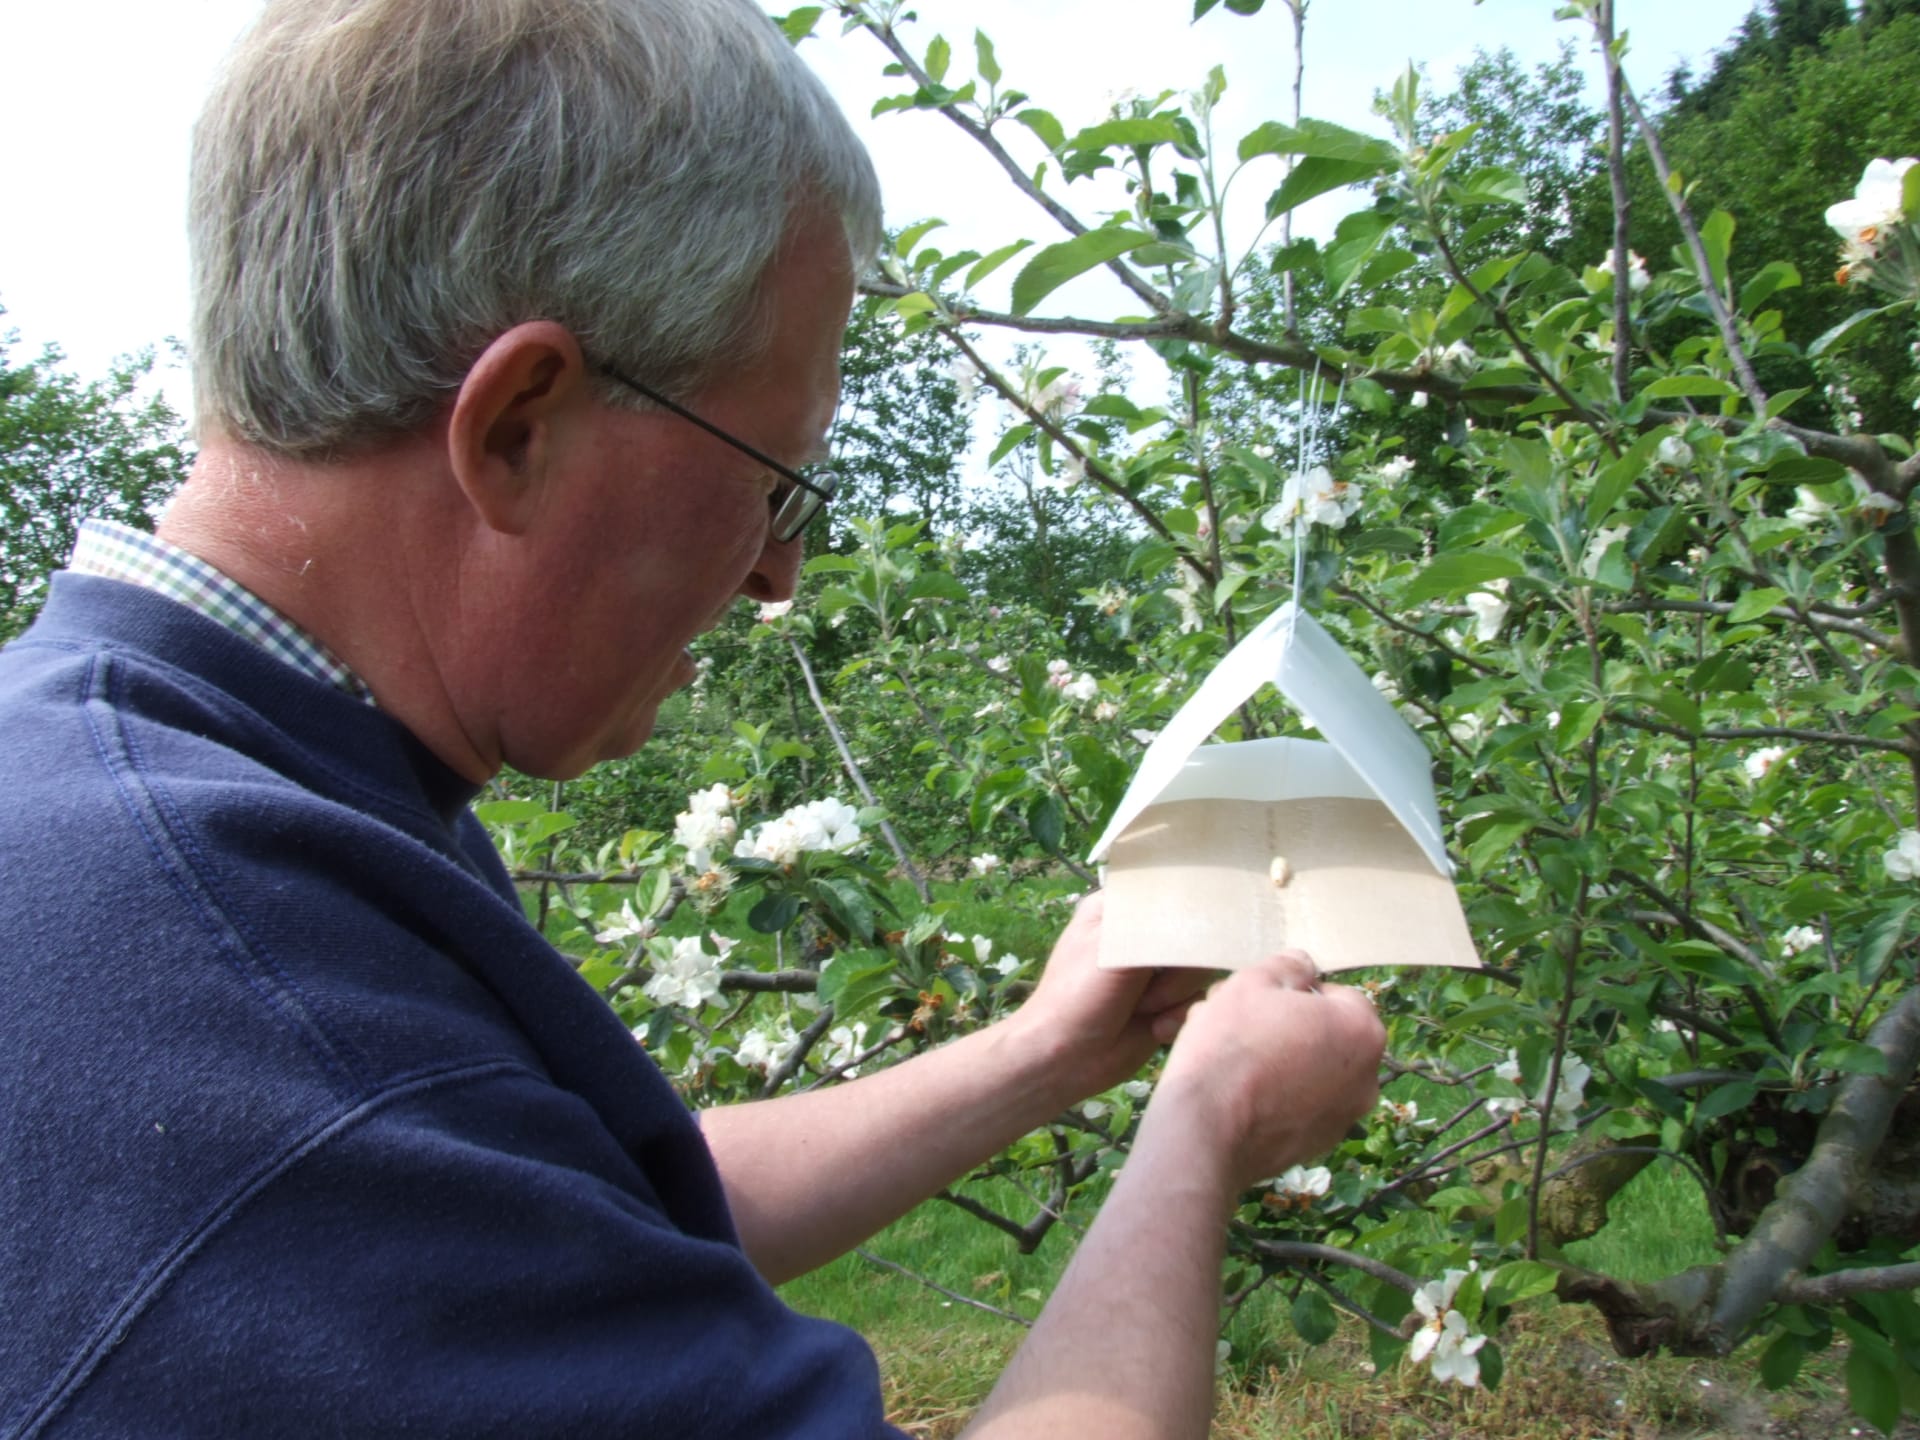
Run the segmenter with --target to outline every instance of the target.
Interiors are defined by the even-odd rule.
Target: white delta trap
[[[1152,744],[1090,859],[1105,863],[1105,908],[1098,964],[1105,968],[1175,965],[1235,970],[1286,947],[1306,950],[1324,972],[1383,965],[1479,966],[1444,846],[1426,746],[1322,626],[1290,600],[1230,651]],[[1325,740],[1286,738],[1205,744],[1229,713],[1269,680]]]

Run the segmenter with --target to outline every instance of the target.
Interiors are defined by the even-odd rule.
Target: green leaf
[[[1715,209],[1700,227],[1700,236],[1715,288],[1724,292],[1727,286],[1727,269],[1732,239],[1736,228],[1734,218],[1727,211]]]
[[[1917,902],[1906,901],[1878,911],[1863,930],[1855,952],[1855,977],[1862,986],[1870,985],[1880,978],[1880,973],[1887,960],[1904,936],[1906,926]]]
[[[788,891],[780,891],[765,895],[748,914],[748,925],[758,933],[775,934],[787,928],[801,913],[803,902],[800,896]]]
[[[1266,209],[1267,219],[1273,219],[1313,198],[1372,178],[1380,172],[1380,167],[1364,161],[1349,161],[1310,156],[1299,161],[1280,186],[1269,198]]]
[[[1066,150],[1077,152],[1101,150],[1115,145],[1136,147],[1178,142],[1183,136],[1174,118],[1168,115],[1110,120],[1081,130],[1066,143]]]
[[[1846,1041],[1823,1048],[1815,1059],[1819,1065],[1845,1073],[1884,1076],[1890,1072],[1886,1054],[1875,1046],[1856,1041]]]
[[[1567,754],[1586,741],[1603,717],[1605,706],[1601,700],[1566,706],[1555,732],[1555,748],[1558,753]]]
[[[1390,143],[1322,120],[1303,119],[1297,127],[1275,122],[1264,123],[1243,137],[1238,148],[1239,159],[1244,163],[1260,155],[1299,156],[1367,164],[1377,172],[1395,165],[1399,158],[1397,148]]]
[[[1012,427],[1002,434],[989,456],[987,464],[989,469],[996,465],[1017,447],[1032,438],[1035,428],[1031,423],[1023,423]]]
[[[909,601],[929,598],[963,602],[972,598],[962,583],[951,574],[941,571],[929,571],[918,575],[908,587],[907,596]]]
[[[1436,599],[1451,600],[1497,580],[1514,578],[1525,574],[1524,565],[1515,557],[1491,550],[1440,555],[1435,558],[1408,587],[1403,599],[1409,605]]]
[[[1816,486],[1844,481],[1849,471],[1840,462],[1820,457],[1790,454],[1782,457],[1766,470],[1767,483],[1778,486],[1799,485]]]
[[[965,288],[970,290],[1012,257],[1032,244],[1031,240],[1021,239],[992,251],[977,262],[965,277]]]
[[[935,301],[925,291],[918,291],[896,298],[893,303],[895,311],[904,319],[909,319],[917,315],[931,313],[936,307]]]
[[[1766,265],[1742,286],[1740,293],[1740,308],[1751,314],[1764,301],[1779,290],[1799,287],[1803,279],[1795,266],[1785,261],[1773,261]]]
[[[1093,230],[1069,240],[1046,247],[1033,256],[1015,279],[1012,289],[1012,310],[1017,315],[1025,315],[1055,289],[1091,269],[1127,254],[1143,245],[1155,242],[1156,236],[1133,228],[1116,226]]]
[[[978,73],[991,85],[997,85],[1003,75],[997,61],[992,43],[983,31],[976,29],[975,42]]]
[[[829,912],[839,919],[847,936],[862,943],[870,943],[873,938],[875,921],[871,903],[859,884],[850,880],[835,878],[818,881],[817,889]]]
[[[1696,1123],[1702,1123],[1744,1110],[1751,1104],[1757,1093],[1757,1088],[1752,1082],[1742,1081],[1718,1086],[1703,1097],[1695,1107]]]
[[[1020,111],[1014,118],[1028,127],[1042,142],[1050,153],[1059,153],[1065,142],[1064,128],[1051,112],[1035,107],[1030,107]]]
[[[1496,1304],[1512,1305],[1552,1292],[1556,1288],[1558,1273],[1552,1266],[1542,1262],[1521,1260],[1500,1267],[1494,1274],[1488,1288],[1488,1298]]]
[[[1727,617],[1729,624],[1737,625],[1746,623],[1764,616],[1787,599],[1786,592],[1776,588],[1763,588],[1745,593],[1733,606]]]
[[[1798,1375],[1807,1353],[1806,1342],[1796,1334],[1783,1331],[1775,1337],[1762,1354],[1759,1363],[1759,1372],[1763,1383],[1768,1390],[1779,1390],[1792,1384]]]
[[[548,812],[548,807],[541,803],[529,800],[504,800],[489,802],[474,806],[474,813],[484,824],[497,826],[524,823]]]
[[[1844,1369],[1849,1404],[1854,1413],[1890,1436],[1899,1420],[1901,1407],[1898,1384],[1892,1372],[1881,1359],[1863,1346],[1855,1344],[1849,1350]]]
[[[1047,793],[1038,796],[1029,804],[1026,815],[1027,826],[1035,841],[1050,855],[1058,855],[1064,838],[1065,812],[1063,803],[1057,795]]]
[[[902,231],[894,246],[895,253],[902,258],[907,258],[926,235],[935,229],[944,227],[946,222],[938,218],[929,218],[913,225]]]
[[[1641,399],[1688,398],[1719,398],[1738,394],[1734,386],[1715,377],[1699,375],[1671,375],[1652,382],[1639,394]]]
[[[802,6],[779,18],[778,23],[790,44],[796,45],[811,35],[823,11],[823,6]]]
[[[1624,455],[1607,465],[1600,473],[1589,498],[1586,517],[1589,527],[1597,527],[1611,511],[1628,489],[1645,471],[1652,455],[1663,437],[1660,432],[1654,432],[1640,437]]]
[[[1497,863],[1506,859],[1517,841],[1533,828],[1533,821],[1524,819],[1498,822],[1488,825],[1467,848],[1466,856],[1471,873],[1478,878]]]
[[[1323,1292],[1316,1286],[1308,1285],[1295,1299],[1291,1308],[1293,1324],[1300,1337],[1310,1345],[1318,1346],[1331,1339],[1337,1331],[1337,1317]]]
[[[1809,358],[1818,358],[1841,347],[1848,342],[1854,331],[1866,321],[1903,307],[1911,302],[1896,302],[1889,305],[1858,312],[1826,330],[1810,344],[1807,351]]]
[[[1455,197],[1458,202],[1472,204],[1491,204],[1495,203],[1524,204],[1528,198],[1525,180],[1514,171],[1503,167],[1487,167],[1474,172],[1459,189]]]
[[[951,47],[943,36],[936,35],[929,44],[924,61],[924,68],[932,80],[937,84],[943,82],[950,64],[951,54]]]
[[[1368,210],[1348,215],[1337,226],[1334,240],[1324,252],[1323,267],[1329,285],[1337,298],[1352,282],[1362,266],[1378,247],[1393,225],[1389,217],[1377,211]]]

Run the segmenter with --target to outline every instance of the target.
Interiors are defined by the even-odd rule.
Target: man
[[[466,803],[502,765],[559,778],[643,744],[663,698],[693,675],[684,647],[736,599],[792,595],[801,526],[820,502],[793,474],[829,426],[856,264],[878,241],[878,201],[868,161],[822,90],[749,0],[278,0],[238,49],[197,130],[192,204],[201,457],[155,539],[94,527],[30,633],[0,656],[0,930],[7,938],[0,1184],[0,1436],[857,1436],[886,1434],[871,1354],[849,1331],[787,1312],[768,1285],[836,1256],[967,1168],[1175,1042],[1131,1160],[1044,1314],[969,1434],[1195,1436],[1207,1427],[1223,1223],[1242,1188],[1326,1147],[1371,1103],[1382,1032],[1364,1000],[1287,956],[1237,974],[1197,1004],[1190,983],[1095,970],[1098,902],[1081,907],[1029,1003],[1007,1022],[847,1086],[691,1117],[609,1011],[531,929]]]

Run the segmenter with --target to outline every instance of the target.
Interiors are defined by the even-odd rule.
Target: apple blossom
[[[656,959],[653,976],[643,988],[643,993],[658,1004],[675,1005],[696,1009],[720,996],[720,957],[705,954],[699,935],[673,940],[670,954],[663,959]]]
[[[1360,507],[1362,498],[1358,485],[1336,479],[1325,465],[1318,465],[1303,475],[1297,473],[1289,476],[1283,487],[1280,500],[1263,515],[1262,523],[1275,534],[1281,534],[1303,515],[1308,524],[1318,524],[1339,530]]]
[[[1825,213],[1827,223],[1843,240],[1845,262],[1838,278],[1845,282],[1860,263],[1877,257],[1886,231],[1904,221],[1903,189],[1906,172],[1917,163],[1913,156],[1894,161],[1878,157],[1869,163],[1857,184],[1853,197],[1830,206]]]
[[[1629,250],[1627,271],[1629,294],[1638,294],[1647,289],[1651,282],[1643,257]],[[1610,250],[1594,267],[1598,272],[1611,278],[1614,272],[1615,254]]]
[[[610,912],[601,918],[604,928],[595,934],[596,942],[602,944],[617,944],[631,939],[646,940],[657,932],[657,923],[651,918],[637,915],[629,898],[618,912]]]
[[[1791,957],[1821,944],[1823,940],[1822,931],[1812,926],[1801,925],[1788,928],[1780,937],[1781,948],[1784,954]]]
[[[1787,749],[1783,746],[1769,746],[1757,750],[1749,755],[1744,762],[1745,773],[1751,782],[1758,783],[1777,765],[1787,757]]]
[[[998,675],[1004,675],[1008,673],[1011,667],[1010,658],[1004,655],[998,655],[986,661],[986,668],[992,673]]]
[[[1483,643],[1497,640],[1510,607],[1510,602],[1504,598],[1505,581],[1495,581],[1486,589],[1473,592],[1465,597],[1465,605],[1473,613],[1475,638]]]
[[[1060,687],[1067,698],[1082,703],[1093,700],[1098,693],[1098,683],[1091,674],[1084,672]]]
[[[1272,1183],[1273,1193],[1291,1199],[1302,1208],[1308,1208],[1313,1200],[1326,1195],[1331,1187],[1331,1175],[1327,1167],[1319,1166],[1308,1168],[1296,1164]]]
[[[759,605],[758,620],[762,623],[769,623],[784,616],[790,612],[794,602],[790,600],[772,602],[766,602]]]
[[[1415,461],[1410,457],[1402,455],[1381,463],[1376,468],[1377,476],[1390,483],[1399,482],[1415,469]]]
[[[1889,877],[1897,881],[1908,882],[1920,877],[1920,830],[1906,829],[1899,833],[1894,847],[1883,854],[1883,863]]]
[[[974,875],[982,878],[992,875],[1001,865],[1000,857],[989,851],[970,858],[969,864]]]
[[[1672,468],[1682,468],[1690,464],[1695,456],[1692,447],[1678,435],[1668,435],[1661,440],[1656,449],[1656,459],[1662,464]]]
[[[1110,701],[1102,701],[1094,707],[1093,716],[1094,720],[1098,722],[1105,722],[1113,720],[1119,713],[1118,706]]]

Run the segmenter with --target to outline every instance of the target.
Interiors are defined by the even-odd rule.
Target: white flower
[[[1412,408],[1422,409],[1426,408],[1429,402],[1429,396],[1425,390],[1414,392],[1409,398],[1409,403]]]
[[[1873,524],[1877,525],[1883,522],[1886,516],[1896,512],[1901,508],[1900,502],[1890,496],[1876,492],[1863,497],[1856,507],[1856,512]]]
[[[1692,462],[1694,453],[1690,445],[1678,435],[1668,435],[1659,442],[1656,451],[1656,459],[1663,465],[1673,468],[1683,468]]]
[[[1130,737],[1143,746],[1152,744],[1158,737],[1158,732],[1151,729],[1137,728],[1129,731]]]
[[[1324,1165],[1308,1168],[1296,1164],[1272,1183],[1275,1194],[1309,1200],[1324,1196],[1329,1192],[1331,1181],[1330,1171]]]
[[[1397,703],[1402,697],[1395,681],[1385,670],[1375,672],[1371,679],[1371,684],[1376,691],[1391,703]]]
[[[1484,643],[1498,639],[1511,604],[1504,596],[1506,581],[1494,581],[1485,589],[1466,595],[1465,602],[1474,617],[1476,639]]]
[[[1796,487],[1797,503],[1788,510],[1786,518],[1792,523],[1805,528],[1812,528],[1829,522],[1835,515],[1835,508],[1809,487]]]
[[[1821,945],[1823,941],[1822,932],[1814,927],[1803,925],[1788,928],[1780,937],[1781,949],[1786,956],[1791,957],[1811,948]]]
[[[711,869],[714,849],[733,839],[737,831],[736,821],[725,812],[731,801],[725,786],[716,784],[710,791],[689,796],[689,809],[677,815],[673,840],[687,849],[686,864],[691,869],[700,873]],[[721,800],[714,800],[714,792],[718,792]]]
[[[1461,375],[1467,374],[1472,370],[1476,357],[1474,351],[1463,341],[1456,341],[1446,347],[1436,357],[1434,368],[1446,372]]]
[[[1650,277],[1645,267],[1645,262],[1637,253],[1630,250],[1628,254],[1628,289],[1630,294],[1639,294],[1650,285]],[[1594,268],[1603,274],[1612,277],[1615,257],[1611,249]]]
[[[1303,515],[1308,524],[1318,524],[1339,530],[1360,507],[1362,498],[1358,485],[1336,479],[1325,465],[1319,465],[1302,475],[1297,473],[1289,476],[1283,487],[1280,500],[1263,515],[1262,522],[1269,531],[1279,535]]]
[[[1414,1337],[1409,1350],[1410,1358],[1416,1363],[1429,1359],[1435,1380],[1473,1387],[1479,1384],[1480,1368],[1477,1352],[1485,1345],[1487,1337],[1470,1331],[1464,1316],[1457,1310],[1447,1309],[1443,1316],[1424,1325]]]
[[[1869,257],[1875,254],[1882,231],[1903,221],[1903,183],[1906,172],[1917,163],[1914,157],[1897,160],[1876,159],[1869,163],[1857,185],[1852,199],[1836,203],[1825,211],[1826,221],[1842,238],[1850,250]]]
[[[1088,1121],[1096,1121],[1102,1118],[1112,1110],[1112,1106],[1108,1103],[1100,1100],[1086,1100],[1080,1107],[1081,1112]]]
[[[1001,858],[989,851],[970,858],[969,864],[974,875],[982,878],[992,875],[1001,865]]]
[[[1179,633],[1196,633],[1205,627],[1196,597],[1185,588],[1169,588],[1161,592],[1172,601],[1180,613]]]
[[[758,613],[758,619],[760,623],[768,623],[784,616],[790,612],[793,606],[793,600],[774,602],[765,602],[760,605]]]
[[[725,815],[732,811],[734,803],[732,794],[726,785],[717,782],[705,790],[689,793],[688,798],[688,811],[697,815]]]
[[[1076,678],[1061,686],[1062,691],[1066,698],[1082,703],[1093,700],[1098,693],[1098,682],[1088,673],[1083,673]]]
[[[1228,517],[1222,524],[1223,533],[1228,541],[1236,544],[1242,541],[1253,523],[1253,516],[1241,514]]]
[[[799,1043],[790,1021],[782,1020],[776,1032],[771,1034],[761,1030],[750,1031],[735,1047],[735,1058],[742,1065],[765,1070],[776,1069],[785,1064]]]
[[[1744,769],[1750,781],[1756,783],[1763,779],[1769,772],[1788,755],[1785,746],[1769,746],[1758,750],[1749,755],[1744,762]]]
[[[991,966],[997,973],[1004,977],[1009,977],[1017,973],[1024,965],[1026,961],[1011,953],[1007,953]]]
[[[794,864],[801,854],[813,852],[850,852],[865,843],[858,825],[858,810],[838,799],[830,797],[791,808],[779,817],[750,831],[735,845],[734,854],[786,866]]]
[[[1564,1127],[1573,1123],[1584,1100],[1584,1091],[1592,1076],[1591,1068],[1575,1054],[1569,1052],[1563,1057],[1559,1081],[1550,1110],[1549,1124]],[[1541,1093],[1529,1101],[1514,1097],[1495,1097],[1487,1100],[1487,1111],[1496,1116],[1512,1116],[1524,1112],[1539,1114],[1545,1097],[1543,1084]],[[1521,1084],[1522,1074],[1516,1058],[1509,1051],[1509,1060],[1495,1067],[1494,1074],[1501,1079],[1516,1085]]]
[[[1417,1101],[1412,1100],[1398,1102],[1383,1098],[1379,1102],[1378,1108],[1384,1111],[1389,1122],[1397,1127],[1412,1125],[1418,1120],[1419,1108]]]
[[[601,918],[604,927],[594,937],[598,944],[616,944],[631,939],[644,940],[651,937],[657,930],[657,924],[649,917],[642,918],[635,913],[631,899],[624,902],[619,912],[610,912]]]
[[[1119,713],[1117,705],[1110,701],[1102,701],[1094,707],[1093,716],[1094,720],[1098,722],[1105,722],[1113,720]]]
[[[1631,531],[1629,526],[1622,525],[1614,527],[1603,527],[1594,531],[1590,538],[1581,562],[1581,572],[1589,578],[1596,577],[1602,561],[1614,544],[1624,542]]]
[[[705,954],[699,936],[673,940],[670,956],[656,960],[654,977],[643,987],[643,993],[657,1003],[696,1009],[720,996],[720,957]]]
[[[1469,712],[1460,716],[1447,726],[1449,736],[1461,745],[1471,748],[1477,744],[1485,728],[1483,720],[1476,714]]]
[[[956,386],[958,403],[964,408],[972,405],[978,393],[979,370],[971,361],[963,357],[955,362],[950,372]]]
[[[1415,467],[1415,461],[1410,457],[1402,455],[1381,463],[1376,469],[1376,473],[1384,480],[1391,483],[1404,479]]]
[[[1071,671],[1071,665],[1069,661],[1059,658],[1048,660],[1046,668],[1049,676],[1065,676]]]
[[[1122,1093],[1132,1100],[1137,1101],[1144,1100],[1150,1097],[1152,1090],[1152,1083],[1146,1080],[1136,1079],[1124,1083],[1121,1087]]]
[[[1006,707],[1004,702],[996,700],[990,702],[979,710],[975,712],[972,718],[976,719],[989,717],[993,715],[1004,713]]]
[[[1425,1323],[1414,1335],[1409,1350],[1409,1357],[1416,1365],[1431,1358],[1435,1379],[1474,1387],[1479,1381],[1479,1364],[1476,1353],[1486,1342],[1486,1336],[1471,1334],[1466,1319],[1452,1304],[1470,1270],[1448,1269],[1442,1280],[1425,1283],[1414,1293],[1413,1304]]]
[[[1883,863],[1889,877],[1896,881],[1907,882],[1920,877],[1920,830],[1906,829],[1899,833],[1895,847],[1885,852],[1883,856]]]
[[[1008,656],[1002,655],[989,659],[986,663],[986,668],[991,672],[997,675],[1003,675],[1008,673],[1011,667],[1011,662]]]
[[[852,1026],[835,1026],[829,1032],[821,1062],[824,1069],[835,1070],[852,1060],[867,1048],[867,1026],[864,1021]],[[844,1070],[845,1079],[857,1078],[858,1071],[857,1067]]]
[[[987,936],[977,934],[972,936],[970,942],[975,954],[976,964],[983,968],[988,966],[991,959],[993,947],[993,941]]]

